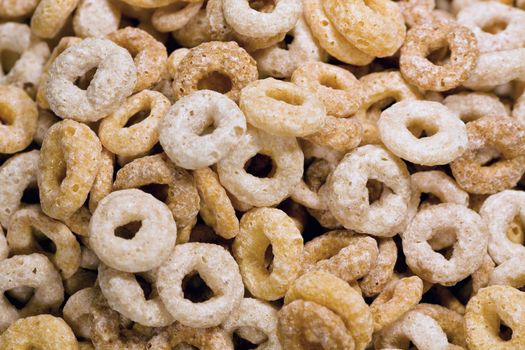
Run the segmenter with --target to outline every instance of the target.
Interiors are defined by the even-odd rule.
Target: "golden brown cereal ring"
[[[298,275],[300,268],[300,258],[303,248],[303,239],[293,220],[280,210],[273,208],[257,208],[244,214],[240,222],[240,230],[233,243],[233,254],[238,263],[246,288],[256,297],[266,300],[275,300],[284,296],[289,286]],[[265,252],[271,245],[274,257],[271,272],[267,269],[265,261]]]
[[[424,90],[443,91],[456,87],[466,80],[474,69],[477,63],[479,52],[474,34],[466,27],[448,22],[442,23],[433,22],[420,25],[409,30],[404,44],[401,49],[400,64],[400,70],[406,80]],[[449,60],[442,65],[433,63],[426,58],[428,52],[447,45],[450,47],[451,55]]]
[[[220,183],[217,175],[209,168],[204,168],[193,171],[193,175],[200,198],[200,214],[205,223],[213,228],[216,234],[226,239],[230,239],[236,236],[239,232],[239,221],[236,216],[235,211],[229,198],[225,190]]]
[[[121,18],[121,11],[119,6],[110,0],[81,0],[76,10],[73,20],[73,26],[75,34],[80,38],[91,37],[103,37],[110,33],[118,30]]]
[[[414,310],[420,313],[424,314],[433,318],[447,335],[450,343],[466,348],[464,324],[464,320],[462,315],[452,310],[436,304],[431,304],[421,303],[414,307]]]
[[[413,276],[390,282],[371,304],[370,308],[374,321],[374,333],[392,324],[401,317],[408,311],[418,304],[421,299],[423,292],[423,282],[418,276]]]
[[[98,172],[96,176],[92,187],[89,196],[89,210],[92,214],[94,212],[98,204],[98,202],[111,192],[113,188],[113,182],[114,168],[115,158],[113,154],[106,149],[102,148],[99,164]]]
[[[525,314],[524,310],[525,300],[524,294],[518,290],[508,286],[491,286],[480,290],[477,295],[470,299],[466,309],[465,320],[466,338],[469,348],[482,350],[489,349],[506,350],[522,348],[525,341],[525,324],[524,320]],[[506,341],[502,340],[499,335],[500,327],[501,322],[512,330],[512,338]]]
[[[466,123],[476,120],[485,116],[500,117],[508,115],[504,105],[495,95],[491,94],[476,92],[471,92],[469,93],[461,93],[447,96],[444,100],[443,103],[448,109],[458,114],[459,118]]]
[[[400,8],[395,2],[386,0],[380,0],[369,3],[362,1],[346,2],[339,0],[330,0],[323,3],[326,14],[338,31],[352,44],[365,53],[373,56],[384,57],[392,55],[402,46],[406,31],[402,14]]]
[[[59,118],[54,115],[52,111],[44,109],[38,108],[38,115],[37,126],[36,131],[34,135],[33,140],[35,142],[40,146],[41,146],[45,135],[50,127],[54,124],[60,120]]]
[[[20,318],[47,312],[58,307],[62,304],[64,297],[64,291],[60,275],[53,265],[44,255],[38,254],[33,254],[29,255],[17,255],[5,260],[0,261],[0,289],[2,296],[0,299],[0,331],[4,331],[10,324]],[[2,293],[17,287],[29,287],[34,288],[34,294],[22,309],[16,309]]]
[[[108,35],[107,38],[123,48],[127,49],[134,59],[137,73],[137,79],[133,91],[137,92],[148,88],[159,81],[166,65],[167,57],[167,52],[164,46],[148,33],[140,29],[131,27],[126,27]]]
[[[117,155],[126,156],[134,156],[148,152],[158,142],[159,134],[158,127],[161,120],[167,112],[170,106],[169,100],[159,92],[147,90],[143,90],[138,93],[126,99],[124,103],[114,112],[102,120],[98,130],[98,134],[103,145],[111,152]],[[132,116],[144,111],[150,111],[143,120],[126,128],[126,125]]]
[[[328,273],[320,271],[314,271],[300,277],[292,284],[285,297],[285,306],[296,300],[303,300],[316,303],[329,309],[336,314],[343,320],[355,343],[355,350],[364,350],[372,338],[373,325],[372,316],[370,310],[359,293],[342,280]]]
[[[492,194],[515,186],[525,171],[525,130],[521,124],[512,118],[497,118],[485,117],[467,124],[467,130],[469,141],[467,151],[460,157],[452,162],[450,166],[455,179],[462,188],[470,193],[485,194]],[[479,151],[486,148],[495,148],[501,157],[497,162],[489,166],[484,166],[485,162],[493,158],[492,157],[485,161],[478,157]]]
[[[246,121],[242,112],[232,100],[217,92],[209,90],[199,90],[179,99],[164,116],[159,126],[160,130],[159,140],[166,153],[175,164],[187,169],[197,169],[212,165],[227,156],[244,135],[246,130]],[[209,133],[204,133],[207,128],[212,128]]]
[[[367,145],[359,148],[346,155],[329,177],[326,184],[328,203],[330,210],[337,220],[342,223],[345,228],[382,237],[389,237],[397,234],[407,212],[410,195],[410,182],[408,172],[404,163],[392,154],[379,146]],[[370,178],[382,182],[388,186],[388,190],[383,189],[379,199],[371,204],[368,198],[367,182]]]
[[[258,80],[250,84],[242,89],[240,99],[240,106],[246,117],[246,120],[252,125],[271,134],[283,136],[305,136],[314,133],[322,128],[326,118],[326,111],[322,102],[313,94],[291,83],[277,80],[272,78],[268,78],[263,80]]]
[[[39,191],[42,209],[48,216],[59,219],[64,219],[69,217],[82,206],[86,199],[97,174],[102,147],[96,134],[86,125],[70,120],[65,120],[53,125],[49,130],[42,145],[39,165],[38,178]]]
[[[0,344],[4,350],[23,350],[35,348],[43,350],[52,350],[56,349],[67,350],[78,350],[78,343],[73,332],[63,319],[49,315],[40,315],[38,316],[28,317],[17,321],[8,328],[2,336],[0,340]]]
[[[378,253],[377,245],[375,240],[369,236],[357,235],[350,231],[332,231],[317,237],[305,244],[302,259],[302,269],[301,274],[321,270],[332,274],[350,283],[367,275],[376,261]]]
[[[375,57],[367,54],[358,49],[352,44],[346,40],[346,38],[337,31],[330,20],[326,15],[321,0],[305,0],[303,2],[305,19],[310,27],[313,34],[319,42],[320,46],[324,48],[329,54],[346,63],[357,65],[368,65]]]
[[[36,181],[37,171],[40,154],[39,150],[34,150],[24,153],[20,153],[13,156],[3,163],[0,169],[0,224],[6,228],[9,226],[10,217],[19,209],[24,192],[26,188],[36,186]]]
[[[243,297],[244,289],[238,267],[232,256],[223,248],[217,245],[202,243],[186,243],[175,246],[171,255],[158,269],[157,282],[157,290],[164,304],[175,320],[190,327],[203,328],[216,326],[223,322],[233,310],[238,307]],[[215,297],[203,303],[195,303],[185,298],[181,285],[184,277],[196,270],[212,291]]]
[[[108,40],[95,38],[88,38],[68,48],[57,57],[49,69],[47,82],[45,86],[46,97],[53,112],[62,118],[69,118],[84,122],[97,121],[117,109],[121,102],[131,94],[137,80],[137,70],[129,52]],[[76,79],[95,67],[98,69],[86,90],[79,89],[74,83]]]
[[[193,17],[190,20],[184,27],[176,31],[172,32],[172,35],[179,44],[185,47],[189,47],[190,48],[195,47],[203,43],[208,42],[212,39],[211,29],[210,24],[206,15],[206,9],[200,9],[198,13]]]
[[[2,0],[0,3],[0,17],[5,18],[16,18],[28,15],[35,9],[38,3],[38,0],[26,0],[18,1],[6,0]]]
[[[64,25],[69,16],[77,6],[79,0],[41,0],[31,18],[31,29],[34,34],[41,38],[48,39],[55,37],[60,30]]]
[[[182,1],[177,1],[165,7],[157,8],[152,15],[151,21],[154,28],[161,32],[171,32],[182,28],[197,14],[203,5],[203,1],[190,2]]]
[[[147,349],[164,350],[190,350],[196,348],[204,350],[234,350],[233,344],[228,338],[222,329],[217,327],[211,328],[197,328],[184,326],[183,324],[177,322],[162,330],[159,335],[156,336],[151,339],[146,346]]]
[[[455,284],[463,279],[478,269],[482,262],[488,241],[488,233],[484,222],[477,213],[461,205],[450,203],[445,203],[429,207],[424,210],[419,211],[403,234],[403,250],[406,257],[406,261],[411,270],[423,279],[433,283],[438,283],[446,286]],[[448,230],[455,230],[457,241],[454,245],[452,256],[448,260],[442,255],[432,250],[431,245],[427,242],[434,234]]]
[[[239,200],[253,206],[270,206],[280,203],[284,198],[288,197],[296,185],[301,181],[303,170],[303,155],[295,138],[271,135],[253,128],[248,130],[237,145],[227,156],[217,163],[218,174],[222,185]],[[275,165],[275,171],[271,177],[261,178],[249,174],[244,167],[247,161],[257,154],[263,154],[271,157]]]
[[[162,302],[159,296],[154,293],[151,295],[145,295],[134,274],[116,270],[101,264],[98,270],[98,282],[102,293],[106,298],[110,307],[118,312],[125,317],[144,326],[153,327],[163,327],[171,324],[175,321]],[[141,277],[152,284],[152,288],[155,289],[155,282],[156,278],[155,273],[150,272],[141,274]]]
[[[378,124],[381,139],[387,148],[399,157],[414,163],[429,166],[447,164],[461,155],[467,147],[468,141],[465,125],[458,117],[440,103],[428,101],[400,101],[382,112]],[[426,131],[429,136],[418,138],[408,128],[418,128]]]
[[[96,295],[96,292],[94,288],[85,288],[70,296],[63,308],[63,317],[64,319],[72,329],[77,336],[87,339],[90,339],[91,327],[89,317],[94,299]]]
[[[113,185],[113,190],[118,190],[132,188],[137,188],[152,184],[167,185],[167,192],[165,202],[172,214],[179,228],[187,226],[197,216],[199,209],[199,195],[193,179],[190,173],[183,169],[173,165],[165,155],[158,154],[156,155],[139,158],[127,164],[117,172],[116,180]],[[164,196],[160,192],[159,196]]]
[[[364,296],[371,297],[376,295],[381,292],[390,280],[393,274],[395,264],[397,260],[397,248],[395,242],[390,238],[382,238],[378,240],[378,256],[374,266],[371,269],[367,275],[359,281],[359,286]]]
[[[295,300],[282,308],[279,313],[278,334],[281,343],[284,349],[291,350],[313,349],[316,345],[320,345],[324,349],[355,349],[355,343],[352,335],[346,327],[341,317],[329,309],[316,303],[303,300]]]
[[[352,73],[347,70],[337,66],[320,62],[311,62],[300,65],[292,74],[291,82],[315,94],[323,103],[326,109],[326,114],[340,118],[344,118],[352,115],[358,110],[361,104],[362,95],[362,88],[361,84]]]
[[[61,273],[64,279],[71,277],[77,270],[80,264],[81,254],[80,247],[73,233],[63,224],[46,216],[38,206],[29,206],[19,210],[11,217],[6,239],[13,254],[25,254],[37,252],[46,255]],[[48,238],[53,243],[55,252],[51,253],[47,251],[38,243],[38,237],[42,235]],[[35,229],[37,233],[33,233]]]
[[[190,50],[180,62],[174,76],[173,89],[176,99],[188,95],[197,90],[208,89],[215,90],[225,94],[234,101],[238,101],[241,89],[242,89],[251,82],[257,80],[258,74],[255,60],[243,49],[238,46],[236,42],[208,42],[200,45]]]
[[[0,153],[16,153],[26,148],[31,142],[36,131],[38,115],[36,105],[27,94],[23,90],[13,86],[8,86],[0,85],[0,111],[1,115],[0,136]]]

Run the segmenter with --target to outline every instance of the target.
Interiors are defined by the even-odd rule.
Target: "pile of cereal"
[[[415,350],[525,350],[525,0],[299,0],[0,0],[0,350]]]

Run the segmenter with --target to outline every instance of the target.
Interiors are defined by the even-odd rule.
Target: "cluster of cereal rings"
[[[0,350],[187,350],[226,350],[255,348],[261,350],[467,349],[474,350],[525,349],[525,210],[525,25],[525,2],[467,0],[121,0],[0,0]]]

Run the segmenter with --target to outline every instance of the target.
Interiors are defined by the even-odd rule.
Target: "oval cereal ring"
[[[165,96],[158,92],[147,90],[143,90],[138,93],[127,98],[123,104],[114,112],[102,120],[99,126],[98,133],[103,146],[116,155],[125,156],[134,156],[148,152],[158,142],[159,136],[159,125],[161,120],[168,111],[170,107],[170,102]],[[126,128],[126,125],[136,113],[150,111],[143,120]]]
[[[461,155],[467,149],[468,139],[465,124],[443,105],[437,102],[425,101],[403,101],[395,104],[382,112],[378,124],[381,139],[387,148],[396,155],[413,163],[429,166],[447,164]],[[416,137],[409,128],[417,128],[425,131],[428,136]]]
[[[397,248],[393,238],[382,238],[378,240],[378,255],[374,266],[372,267],[367,275],[359,281],[359,286],[364,296],[371,297],[380,293],[385,287],[392,277],[397,259]]]
[[[89,244],[100,260],[110,267],[126,272],[138,272],[150,270],[160,265],[170,254],[176,241],[177,229],[170,211],[167,206],[150,195],[134,188],[113,192],[100,201],[90,221],[89,228]],[[117,236],[115,230],[119,227],[135,221],[140,221],[140,227],[132,239],[127,239]]]
[[[57,57],[49,69],[47,82],[45,86],[46,96],[50,107],[56,115],[62,118],[67,118],[85,122],[97,121],[117,109],[121,102],[132,93],[137,80],[137,70],[129,52],[108,40],[95,38],[88,38],[68,48]],[[74,84],[76,79],[96,67],[97,71],[86,90],[82,90]]]
[[[31,31],[37,36],[45,39],[49,39],[55,37],[64,25],[70,14],[74,11],[78,4],[79,0],[41,0],[35,10],[31,18]]]
[[[525,171],[525,128],[517,121],[511,118],[497,118],[485,117],[467,124],[467,130],[469,141],[467,149],[463,155],[452,162],[450,166],[455,179],[462,188],[470,193],[485,194],[492,194],[515,186]],[[486,159],[480,156],[480,152],[484,149],[495,149],[497,156]],[[498,160],[493,164],[485,166],[484,164],[494,159]]]
[[[359,148],[346,155],[329,177],[326,184],[329,209],[335,217],[345,228],[382,237],[389,237],[397,234],[407,212],[410,195],[410,186],[409,175],[404,163],[392,154],[379,146],[367,145]],[[379,199],[371,204],[368,196],[369,192],[366,185],[370,178],[384,183],[385,185]]]
[[[478,61],[479,52],[474,34],[470,30],[463,26],[449,22],[440,23],[432,22],[420,25],[409,30],[404,44],[401,49],[400,64],[400,70],[406,80],[424,90],[443,91],[456,87],[468,79],[470,74],[475,68]],[[451,49],[450,59],[444,64],[435,64],[426,57],[430,51],[448,45]]]
[[[96,134],[86,125],[70,120],[65,120],[53,125],[45,136],[41,151],[37,177],[42,210],[49,216],[59,219],[65,219],[71,216],[82,206],[86,199],[97,174],[102,147]]]
[[[173,90],[176,98],[180,98],[184,96],[188,95],[197,90],[208,89],[217,91],[223,93],[234,101],[238,101],[241,89],[258,78],[257,66],[255,60],[243,49],[234,42],[208,42],[191,49],[180,62],[173,78]]]
[[[182,28],[197,14],[203,5],[203,1],[189,2],[181,1],[177,1],[167,6],[158,8],[152,13],[151,21],[154,28],[161,32],[171,32]]]
[[[200,90],[181,98],[171,107],[160,123],[160,142],[166,153],[175,164],[187,169],[199,169],[214,164],[227,155],[243,136],[246,130],[246,121],[242,112],[232,100],[219,93],[209,90]],[[208,126],[214,128],[210,133],[202,135]]]
[[[0,340],[3,349],[8,350],[22,350],[34,348],[45,350],[57,349],[66,350],[78,350],[78,342],[72,330],[63,319],[49,315],[37,315],[39,316],[28,317],[17,321],[13,324],[5,331]]]
[[[284,296],[289,286],[298,275],[300,268],[300,259],[303,249],[303,239],[293,220],[280,210],[273,208],[258,208],[245,213],[241,219],[239,233],[235,238],[232,248],[234,256],[239,265],[242,277],[247,289],[256,297],[266,300],[275,300]],[[271,272],[267,269],[265,259],[265,252],[271,245],[274,257]]]
[[[498,97],[492,94],[476,92],[472,92],[468,93],[461,93],[447,96],[443,101],[443,104],[450,110],[458,115],[460,119],[466,123],[476,120],[485,116],[500,117],[508,115],[504,105],[498,98]]]
[[[224,321],[232,311],[238,307],[244,295],[244,289],[238,267],[232,256],[223,248],[217,245],[202,243],[186,243],[175,246],[171,255],[158,269],[157,282],[157,290],[166,307],[175,320],[186,326],[200,328],[213,327],[218,325]],[[205,282],[213,292],[214,297],[204,303],[195,303],[185,298],[181,286],[184,277],[194,271],[197,271]]]
[[[217,163],[217,170],[221,184],[239,200],[253,206],[271,206],[277,204],[290,195],[294,188],[301,180],[303,172],[303,155],[295,138],[271,135],[251,127],[229,154]],[[271,157],[275,165],[275,171],[271,177],[265,178],[259,178],[247,172],[244,167],[246,163],[257,154],[262,154]]]
[[[72,329],[77,336],[87,339],[90,339],[91,327],[89,317],[94,298],[95,298],[96,292],[94,288],[85,288],[70,296],[63,308],[63,317],[64,319]]]
[[[359,293],[344,281],[328,273],[320,271],[316,271],[304,275],[300,277],[292,284],[285,297],[284,302],[286,306],[296,300],[303,300],[312,302],[318,304],[327,308],[341,318],[354,341],[356,350],[364,350],[367,345],[372,339],[373,325],[372,316],[370,310]]]
[[[403,250],[406,257],[406,261],[411,270],[423,279],[432,283],[438,283],[446,286],[453,285],[465,278],[478,269],[482,262],[488,241],[488,233],[483,219],[475,212],[461,205],[450,203],[445,203],[433,206],[418,212],[403,234]],[[452,256],[448,259],[433,250],[428,242],[435,234],[447,230],[455,230],[457,241],[453,247]]]
[[[53,265],[44,255],[38,254],[33,254],[29,255],[17,255],[5,260],[0,261],[0,290],[2,294],[0,301],[0,331],[4,331],[9,325],[18,319],[42,313],[48,312],[60,306],[64,299],[64,290],[60,275]],[[34,294],[22,309],[16,309],[2,293],[18,287],[29,287],[34,288]]]
[[[420,303],[414,307],[414,310],[425,315],[429,316],[435,320],[446,334],[451,344],[454,344],[466,348],[464,320],[462,315],[452,310],[439,305],[433,304]]]
[[[118,30],[121,19],[121,8],[110,0],[81,0],[77,8],[73,20],[73,28],[76,35],[81,38],[90,37],[103,37],[110,33]]]
[[[9,226],[10,218],[20,207],[24,192],[28,187],[32,187],[36,185],[37,172],[40,153],[37,149],[24,153],[20,153],[13,156],[3,163],[0,169],[0,225],[6,228]]]
[[[80,246],[72,232],[61,222],[51,219],[42,212],[38,206],[29,206],[17,211],[11,218],[7,235],[7,240],[11,251],[15,254],[24,254],[37,252],[46,255],[61,273],[64,279],[71,277],[79,268],[81,256]],[[43,236],[52,241],[54,253],[49,252],[39,244],[38,240],[39,236]]]

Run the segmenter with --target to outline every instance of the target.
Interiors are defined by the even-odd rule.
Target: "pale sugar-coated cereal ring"
[[[42,210],[49,216],[59,219],[65,219],[71,216],[82,206],[86,199],[97,174],[102,147],[96,134],[86,125],[70,120],[65,120],[53,125],[46,135],[42,144],[37,176]]]
[[[99,126],[98,133],[103,146],[116,155],[125,156],[134,156],[146,153],[158,142],[159,136],[159,125],[161,120],[168,111],[170,107],[170,103],[167,97],[158,92],[149,90],[143,90],[138,93],[127,98],[119,108],[111,114],[102,120]],[[138,113],[143,113],[149,111],[144,119],[137,123],[130,126],[126,126],[132,116]]]
[[[286,306],[295,300],[303,300],[312,302],[318,304],[327,308],[341,318],[354,341],[356,350],[364,350],[372,338],[373,324],[372,315],[368,306],[364,301],[360,294],[344,281],[328,273],[320,271],[314,271],[300,277],[292,284],[285,297],[284,302]]]
[[[517,255],[512,258],[505,261],[498,266],[494,268],[490,274],[489,279],[487,285],[503,285],[510,286],[516,288],[522,288],[525,284],[525,269],[523,265],[524,255]]]
[[[233,36],[233,30],[227,22],[224,16],[223,7],[223,0],[209,0],[206,5],[206,16],[208,20],[210,26],[211,32],[211,36],[213,40],[222,41],[226,41],[230,40]]]
[[[293,73],[291,78],[291,82],[313,93],[323,102],[327,114],[335,117],[342,118],[348,117],[355,113],[361,105],[362,93],[362,88],[361,84],[352,73],[347,70],[337,66],[321,62],[309,62],[299,66]]]
[[[31,19],[31,29],[34,34],[41,38],[48,39],[55,37],[64,25],[70,14],[74,11],[78,4],[79,0],[41,0],[35,10]]]
[[[295,138],[270,135],[261,130],[250,128],[230,153],[217,164],[217,170],[221,184],[239,200],[253,206],[271,206],[277,204],[290,195],[294,188],[301,180],[303,172],[303,155]],[[275,171],[271,177],[265,178],[259,178],[247,172],[244,167],[247,161],[259,153],[271,157],[275,165]]]
[[[98,204],[98,202],[111,192],[113,188],[113,180],[115,159],[114,155],[106,149],[102,148],[99,164],[98,172],[93,183],[89,196],[89,210],[92,214],[94,212]]]
[[[19,209],[24,192],[28,187],[32,187],[36,185],[36,180],[38,165],[40,154],[39,150],[33,150],[28,152],[16,154],[3,163],[0,169],[0,224],[6,228],[9,226],[10,217]]]
[[[405,22],[407,26],[411,27],[415,26],[423,21],[428,20],[432,16],[435,5],[435,0],[406,0],[398,2],[400,8],[402,12]]]
[[[167,206],[147,193],[134,189],[113,192],[100,201],[91,219],[89,226],[89,244],[102,262],[109,266],[124,272],[140,272],[150,270],[160,265],[170,254],[176,241],[177,229],[170,210]],[[140,220],[140,227],[133,238],[129,239],[122,238],[116,235],[115,230],[119,227]]]
[[[216,326],[222,323],[234,309],[238,307],[243,297],[244,289],[237,264],[229,252],[220,246],[204,243],[184,243],[176,246],[171,255],[159,268],[156,283],[158,292],[164,304],[175,320],[189,327],[203,328]],[[182,287],[183,278],[196,270],[205,282],[213,292],[214,296],[204,303],[196,303],[184,298]]]
[[[323,3],[324,9],[328,17],[337,30],[352,44],[365,53],[373,56],[384,57],[393,55],[401,46],[405,37],[406,30],[402,14],[399,7],[395,2],[387,0],[378,0],[368,3],[361,0],[355,0],[351,2],[347,2],[340,0],[330,0]]]
[[[171,107],[160,123],[160,142],[166,153],[175,164],[187,169],[197,169],[212,165],[216,163],[227,155],[239,142],[246,130],[246,120],[242,112],[232,100],[217,92],[209,90],[200,90],[181,98]],[[213,132],[202,135],[208,127],[213,127]]]
[[[22,319],[17,321],[6,330],[0,339],[0,344],[4,350],[23,350],[35,348],[45,350],[61,349],[62,350],[78,350],[78,342],[72,330],[63,319],[49,315],[39,315]]]
[[[503,350],[520,349],[523,345],[525,341],[525,314],[524,310],[525,304],[525,294],[517,289],[507,286],[491,286],[480,290],[477,295],[470,299],[466,309],[465,318],[466,340],[469,348],[483,350],[487,349]],[[512,337],[507,341],[502,340],[499,335],[500,327],[501,322],[512,330]]]
[[[85,339],[90,339],[91,327],[89,320],[89,317],[94,299],[96,295],[96,292],[94,288],[85,288],[70,296],[63,308],[63,317],[64,319],[72,329],[76,335]]]
[[[525,171],[525,128],[517,121],[512,118],[497,118],[485,117],[467,124],[467,130],[469,141],[466,152],[450,164],[453,175],[459,185],[468,192],[479,194],[492,194],[515,186]],[[495,149],[498,156],[485,159],[479,154],[485,149]],[[485,167],[484,164],[494,158],[498,160],[492,164]]]
[[[166,66],[167,57],[167,51],[163,44],[159,42],[152,36],[145,31],[138,28],[126,27],[108,35],[107,38],[123,48],[127,49],[132,56],[136,67],[137,76],[137,80],[132,91],[137,92],[149,88],[160,80]]]
[[[68,48],[57,57],[49,69],[48,74],[48,80],[45,86],[46,96],[50,107],[56,115],[62,118],[67,118],[85,122],[97,121],[114,111],[132,92],[137,80],[137,69],[129,52],[111,41],[97,38],[88,38]],[[98,69],[85,91],[74,85],[75,80],[94,68]]]
[[[314,36],[318,41],[321,47],[325,49],[328,53],[343,62],[360,66],[369,64],[374,58],[374,56],[366,54],[347,41],[345,37],[339,33],[325,13],[321,0],[303,0],[305,18]]]
[[[454,0],[447,6],[439,0],[436,2],[440,5],[438,7],[445,11],[448,11],[453,14],[457,15],[461,10],[475,3],[480,2],[479,0]],[[507,5],[512,6],[512,1],[508,0],[497,0],[497,2]],[[524,7],[519,5],[523,2],[519,0],[515,2],[517,8],[522,8]]]
[[[118,171],[115,181],[113,185],[113,190],[118,190],[132,188],[137,188],[151,184],[156,185],[163,185],[167,186],[165,197],[161,188],[158,194],[160,198],[165,198],[165,203],[171,211],[178,228],[183,228],[190,224],[197,215],[199,210],[199,195],[192,176],[189,172],[184,169],[177,167],[163,154],[156,155],[139,158],[127,164]]]
[[[500,117],[508,115],[504,105],[498,98],[498,97],[492,94],[477,92],[467,92],[456,94],[447,96],[443,101],[443,104],[450,110],[458,115],[460,119],[466,123],[476,120],[485,116]]]
[[[73,28],[76,35],[81,38],[90,37],[103,37],[110,33],[118,30],[121,18],[121,10],[119,6],[111,0],[81,0],[76,10],[73,20]]]
[[[38,108],[38,114],[37,127],[33,139],[34,142],[40,146],[41,146],[45,135],[50,127],[54,124],[61,120],[54,115],[52,111],[44,109]]]
[[[464,123],[441,103],[428,101],[400,101],[382,112],[378,124],[381,139],[387,148],[396,155],[413,163],[429,166],[447,164],[458,157],[466,150],[468,142],[467,133]],[[424,131],[430,136],[418,138],[411,132],[409,128],[417,128]]]
[[[414,307],[414,310],[431,317],[435,320],[446,334],[450,342],[451,343],[466,348],[464,324],[464,320],[462,315],[450,309],[439,305],[433,304],[420,303]]]
[[[150,295],[145,295],[134,274],[116,270],[101,264],[98,270],[98,282],[102,293],[107,299],[109,306],[125,317],[144,326],[153,327],[163,327],[171,324],[175,321],[163,304],[159,296],[154,292]],[[152,284],[152,289],[155,289],[155,282],[156,276],[151,272],[141,273],[141,277]]]
[[[12,0],[2,0],[0,3],[0,17],[5,18],[18,18],[30,14],[36,7],[38,3],[38,0],[27,0],[17,1],[13,2]]]
[[[359,286],[364,296],[371,297],[380,293],[388,283],[392,277],[397,259],[397,248],[395,243],[392,238],[382,238],[378,240],[378,255],[375,263],[366,276],[359,281]]]
[[[2,296],[0,299],[0,330],[3,331],[12,323],[20,318],[47,312],[57,308],[62,304],[64,297],[64,290],[60,275],[53,265],[44,255],[38,254],[33,254],[29,255],[17,255],[5,260],[0,261],[0,289]],[[34,293],[32,297],[22,309],[16,309],[2,293],[17,287],[29,287],[34,288]]]
[[[182,1],[177,1],[167,6],[156,9],[152,15],[151,20],[153,27],[160,32],[171,32],[182,28],[197,14],[203,5],[203,1],[190,2]]]
[[[456,87],[468,79],[470,74],[475,68],[478,61],[479,52],[474,34],[469,29],[454,22],[431,22],[417,26],[409,30],[404,44],[401,49],[400,64],[400,70],[406,80],[424,90],[443,91]],[[426,56],[432,51],[447,45],[451,48],[450,59],[442,64],[436,64],[430,61]]]
[[[64,279],[71,277],[77,270],[80,264],[81,256],[80,246],[75,237],[66,225],[45,215],[38,206],[28,206],[17,211],[11,218],[7,235],[7,240],[12,253],[17,254],[25,254],[37,252],[46,255],[61,273]],[[44,236],[53,242],[55,253],[45,251],[45,247],[41,246],[38,241],[39,236]]]
[[[1,115],[0,136],[0,153],[5,153],[9,154],[21,151],[27,147],[31,142],[36,131],[38,115],[36,105],[26,93],[21,89],[14,86],[10,86],[0,85],[0,111]]]
[[[176,73],[173,77],[173,89],[174,93],[177,98],[190,94],[196,90],[209,89],[221,92],[233,100],[238,101],[241,89],[242,89],[251,82],[256,80],[258,76],[257,68],[255,60],[243,49],[234,42],[206,42],[190,50],[179,63]]]
[[[273,208],[256,208],[244,214],[240,222],[240,231],[233,242],[233,254],[239,266],[246,288],[256,297],[266,300],[275,300],[284,296],[289,286],[298,275],[300,270],[300,259],[303,249],[303,239],[293,220],[281,210]],[[274,255],[272,272],[267,269],[265,259],[265,252],[270,245]]]
[[[305,244],[302,256],[302,269],[301,274],[319,270],[330,273],[350,283],[367,275],[376,262],[378,254],[377,242],[372,237],[361,235],[356,235],[350,231],[339,230],[341,231],[331,231],[322,235],[317,237]]]
[[[355,349],[355,343],[353,338],[342,319],[335,313],[329,309],[314,302],[302,300],[294,300],[279,311],[278,330],[278,335],[283,348],[289,350],[298,350],[314,348],[317,344],[324,349]]]
[[[433,283],[437,283],[447,286],[454,285],[465,278],[478,269],[482,262],[488,242],[488,232],[484,221],[477,213],[461,205],[450,203],[446,203],[433,206],[419,212],[410,223],[403,235],[403,250],[405,254],[407,263],[411,270],[423,279]],[[428,241],[436,234],[447,230],[454,230],[458,241],[454,242],[452,256],[448,260],[442,255],[433,251]]]
[[[230,199],[227,194],[226,190],[222,186],[215,172],[209,168],[202,168],[194,171],[193,174],[198,192],[201,199],[200,214],[205,223],[212,227],[216,234],[224,238],[229,239],[235,237],[239,232],[239,221],[236,215],[235,210]]]
[[[218,327],[208,328],[201,328],[189,327],[177,322],[167,327],[151,339],[146,346],[148,349],[163,350],[169,350],[173,349],[180,350],[190,350],[196,348],[204,350],[234,350],[234,346],[222,329]]]
[[[326,112],[324,105],[315,95],[291,83],[277,80],[272,78],[256,81],[250,84],[241,91],[240,106],[245,115],[248,122],[254,126],[271,134],[283,136],[306,136],[320,130],[325,122]]]
[[[329,177],[325,186],[327,186],[328,205],[332,213],[345,228],[382,237],[390,237],[399,232],[399,227],[403,222],[407,212],[410,195],[410,184],[409,175],[404,163],[392,154],[379,146],[367,145],[359,148],[346,155]],[[379,199],[371,204],[368,198],[367,183],[370,178],[385,184]]]
[[[401,317],[408,311],[418,304],[421,299],[423,292],[423,282],[418,276],[413,276],[390,282],[378,296],[374,300],[371,304],[370,308],[374,321],[374,331],[377,332],[392,324]]]

